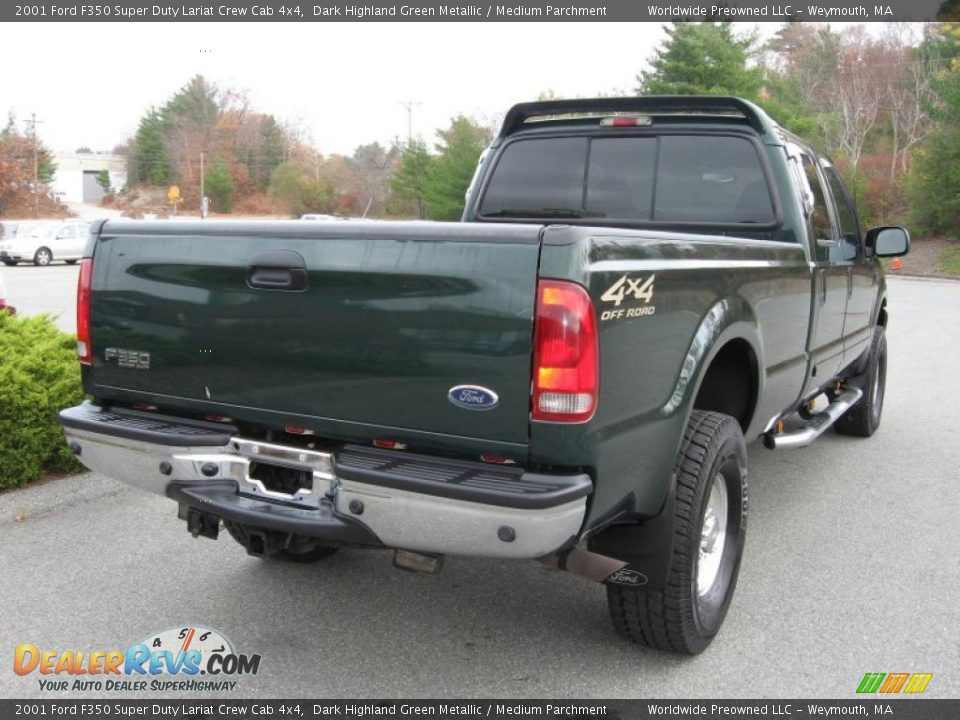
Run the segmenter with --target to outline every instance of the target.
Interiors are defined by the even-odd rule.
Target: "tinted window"
[[[582,209],[584,174],[587,150],[587,139],[581,137],[526,140],[512,143],[499,159],[491,182],[484,196],[481,215],[549,215],[551,211],[573,211],[578,213]]]
[[[815,240],[833,240],[833,231],[824,193],[814,161],[806,153],[802,157],[803,169],[808,183],[813,195],[814,203],[810,218]]]
[[[589,217],[602,217],[639,219],[648,220],[651,216],[656,162],[657,138],[609,138],[593,140],[591,144],[587,184],[586,210]]]
[[[855,245],[860,243],[859,228],[853,204],[845,187],[836,170],[832,167],[826,167],[825,172],[835,203],[841,235],[845,241]]]
[[[768,223],[774,220],[772,202],[757,154],[752,144],[743,139],[728,137],[665,136],[660,139],[660,155],[657,167],[657,187],[653,221],[668,221],[744,223]]]
[[[673,223],[769,223],[775,220],[772,201],[754,144],[745,139],[726,136],[677,136],[654,137],[548,138],[515,141],[506,146],[495,167],[480,208],[480,216],[553,217],[565,216]]]

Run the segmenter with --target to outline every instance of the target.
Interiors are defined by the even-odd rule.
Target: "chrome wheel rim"
[[[697,576],[697,597],[703,597],[712,589],[718,578],[727,538],[728,497],[725,478],[721,473],[717,473],[712,482],[701,528],[701,540],[698,557]]]
[[[49,264],[50,260],[50,254],[44,251],[40,251],[38,254],[38,258],[39,264],[44,265]]]

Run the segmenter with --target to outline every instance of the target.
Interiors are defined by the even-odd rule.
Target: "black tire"
[[[19,261],[13,260],[3,260],[4,265],[12,267],[17,265]]]
[[[248,550],[249,554],[265,559],[277,559],[290,562],[303,563],[313,563],[328,557],[337,551],[340,547],[324,545],[314,539],[288,535],[256,528],[230,521],[224,521],[224,525],[231,537]],[[265,544],[272,546],[268,548],[257,547],[255,552],[251,540],[252,533],[261,538],[269,538]]]
[[[607,585],[608,603],[615,630],[622,636],[636,643],[657,649],[692,655],[704,650],[719,630],[733,596],[744,546],[747,514],[747,456],[741,428],[732,417],[720,413],[694,410],[686,428],[675,468],[674,537],[669,574],[664,589],[646,591],[630,587]],[[701,561],[701,547],[709,541],[703,534],[709,499],[716,480],[719,493],[726,492],[726,519],[722,544],[714,555],[716,571],[713,580],[698,591],[698,572]],[[718,527],[717,515],[713,513],[714,526]]]
[[[77,260],[75,259],[71,259],[69,260],[65,260],[64,262],[69,265],[73,265],[77,263]]]
[[[863,392],[861,399],[836,421],[834,426],[837,432],[844,435],[863,437],[870,437],[880,425],[884,400],[887,363],[887,345],[885,337],[885,329],[881,326],[875,326],[866,367],[862,373],[846,380],[845,385],[859,387]]]
[[[53,261],[53,255],[49,248],[41,247],[35,253],[33,260],[34,264],[38,266],[47,266]]]

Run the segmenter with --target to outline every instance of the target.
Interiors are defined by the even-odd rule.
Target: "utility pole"
[[[204,187],[204,152],[200,151],[200,187],[201,205],[205,196]]]
[[[38,122],[36,118],[36,113],[31,113],[31,131],[33,150],[34,180],[33,185],[35,218],[39,218],[39,194],[38,190],[39,184],[39,164],[37,138],[37,126]]]
[[[422,104],[422,101],[400,101],[400,104],[406,109],[408,116],[408,147],[412,142],[412,112],[414,107]]]

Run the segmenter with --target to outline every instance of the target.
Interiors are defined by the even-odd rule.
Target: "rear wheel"
[[[340,548],[321,544],[315,539],[292,535],[253,527],[230,521],[224,521],[224,525],[231,537],[247,549],[249,554],[266,559],[278,559],[291,562],[310,563],[321,560],[335,553]]]
[[[64,262],[69,265],[71,265],[76,264],[77,260],[75,259],[71,259],[69,260],[65,260]]]
[[[846,385],[860,388],[863,392],[861,399],[842,416],[837,420],[834,426],[838,433],[852,436],[869,437],[878,429],[881,420],[885,390],[887,362],[887,346],[885,336],[885,329],[881,326],[875,326],[866,368],[861,374],[846,380]]]
[[[41,247],[36,252],[34,256],[34,264],[38,266],[45,266],[49,265],[53,258],[52,253],[47,247]]]
[[[632,641],[653,648],[695,655],[707,647],[721,626],[734,592],[745,539],[747,500],[747,464],[745,444],[739,425],[732,417],[714,412],[694,411],[686,428],[675,468],[676,480],[673,547],[668,577],[664,589],[646,591],[627,586],[608,585],[608,603],[613,623],[619,634]]]

